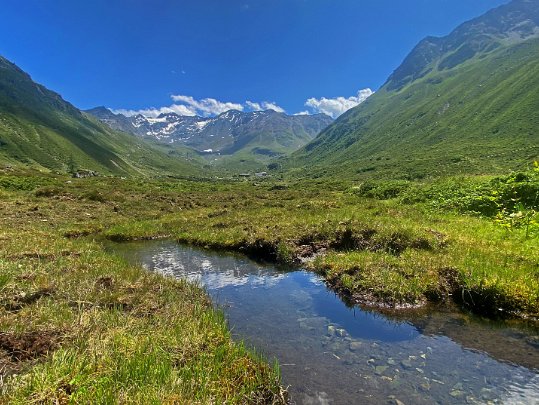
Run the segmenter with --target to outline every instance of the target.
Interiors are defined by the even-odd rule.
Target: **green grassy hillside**
[[[260,131],[245,135],[229,152],[218,156],[214,155],[208,156],[207,158],[212,166],[232,173],[239,172],[262,171],[267,170],[267,167],[276,157],[289,155],[291,151],[297,150],[312,139],[308,133],[298,130],[295,132],[286,129],[278,133],[271,131]]]
[[[22,165],[43,169],[62,171],[71,171],[83,169],[92,170],[105,174],[154,174],[195,175],[201,171],[190,163],[152,148],[149,144],[133,136],[111,130],[91,117],[82,113],[55,93],[36,83],[24,72],[6,59],[0,57],[0,163],[17,166]]]
[[[428,39],[419,44],[379,91],[360,106],[347,112],[312,142],[292,156],[287,166],[296,168],[309,167],[309,175],[345,174],[349,177],[397,177],[410,179],[449,174],[467,173],[472,174],[499,173],[509,169],[523,169],[539,156],[539,42],[535,31],[528,37],[514,39],[514,30],[486,37],[477,29],[487,30],[492,15],[488,15],[465,25],[445,39]],[[499,14],[504,12],[504,8],[494,11]],[[518,7],[519,1],[511,6]]]

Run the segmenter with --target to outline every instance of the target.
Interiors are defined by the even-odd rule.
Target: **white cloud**
[[[247,107],[253,111],[260,111],[262,110],[262,106],[258,103],[249,101],[246,101],[246,103]]]
[[[262,105],[263,109],[266,110],[273,110],[280,113],[285,113],[285,110],[273,102],[263,102]]]
[[[197,111],[192,108],[179,104],[174,104],[167,107],[156,108],[152,108],[137,110],[128,110],[124,109],[110,110],[116,114],[122,114],[126,116],[132,116],[141,114],[147,117],[155,118],[156,117],[163,113],[175,113],[179,115],[190,116],[197,115]]]
[[[253,111],[258,111],[273,110],[277,112],[284,113],[285,113],[285,110],[274,102],[262,101],[264,102],[257,103],[259,102],[246,101],[246,106]]]
[[[156,117],[163,113],[175,113],[179,115],[190,116],[200,115],[201,116],[207,116],[216,115],[233,109],[243,111],[245,107],[241,104],[229,102],[222,102],[212,98],[208,98],[200,100],[195,100],[193,97],[181,95],[173,95],[171,97],[174,102],[172,105],[158,108],[150,108],[138,110],[131,110],[123,109],[111,110],[116,114],[120,113],[127,116],[132,116],[140,114],[149,117]]]
[[[324,113],[334,118],[336,118],[348,110],[362,103],[375,92],[369,88],[358,91],[357,96],[352,96],[347,98],[343,97],[329,98],[324,97],[320,99],[312,98],[308,99],[305,104],[306,106],[311,108],[315,113]]]
[[[229,110],[250,111],[259,111],[272,110],[282,113],[287,112],[275,102],[264,101],[260,102],[247,101],[244,103],[224,102],[211,98],[207,98],[198,100],[193,97],[184,95],[171,95],[173,104],[164,107],[135,110],[120,109],[112,110],[115,113],[120,113],[127,116],[133,116],[139,114],[154,118],[164,113],[175,113],[179,115],[190,116],[198,115],[203,117],[218,115]],[[299,112],[293,115],[309,115],[313,113],[324,113],[334,118],[336,118],[348,110],[362,103],[375,92],[368,88],[358,91],[357,96],[328,98],[324,97],[319,99],[315,98],[308,99],[304,104],[310,109]]]
[[[173,95],[172,100],[177,103],[195,111],[199,114],[204,116],[217,115],[230,110],[236,110],[243,111],[245,107],[241,104],[229,102],[222,102],[212,98],[208,98],[200,100],[195,100],[192,96],[178,95]]]
[[[230,102],[222,102],[212,98],[208,98],[197,100],[191,96],[179,95],[171,95],[173,105],[157,108],[151,108],[136,110],[120,109],[110,110],[115,113],[130,116],[141,114],[145,116],[154,118],[163,113],[169,113],[173,112],[180,115],[191,116],[197,115],[206,117],[217,115],[230,110],[235,110],[244,111],[246,108],[252,111],[274,110],[274,111],[283,113],[286,111],[275,103],[266,101],[260,102],[247,101],[243,104]]]

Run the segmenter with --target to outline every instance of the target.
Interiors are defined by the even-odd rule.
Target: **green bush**
[[[8,175],[6,176],[0,176],[0,189],[11,191],[32,191],[40,187],[50,185],[55,185],[58,183],[56,179],[44,177],[30,176],[26,176]]]
[[[63,194],[63,190],[58,187],[50,186],[45,186],[47,187],[42,187],[38,189],[33,194],[37,197],[51,197]]]
[[[101,202],[105,202],[106,200],[105,196],[99,191],[97,190],[92,190],[83,194],[81,197],[88,200],[92,201]]]
[[[405,204],[424,203],[434,208],[454,210],[463,213],[470,213],[493,218],[502,212],[508,215],[521,210],[539,210],[539,167],[527,172],[519,172],[490,180],[467,178],[458,178],[442,179],[432,183],[423,184],[417,183],[410,185],[399,193],[400,201]],[[379,194],[383,194],[383,188],[368,184],[365,189],[359,190],[363,195],[373,197]]]
[[[359,196],[384,200],[395,198],[399,196],[404,192],[409,189],[411,183],[407,181],[397,180],[390,180],[386,181],[367,181],[358,186],[353,189],[354,194]]]
[[[7,190],[14,191],[31,191],[37,187],[35,180],[30,178],[24,177],[8,176],[0,177],[0,188]]]

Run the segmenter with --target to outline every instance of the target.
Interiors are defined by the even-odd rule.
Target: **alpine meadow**
[[[61,1],[47,6],[33,0],[25,7],[10,1],[2,18],[20,42],[8,41],[0,57],[0,403],[13,404],[211,404],[222,403],[261,404],[539,404],[539,0],[456,2],[406,0],[407,12],[387,6],[387,34],[395,48],[385,49],[382,36],[371,45],[338,35],[381,10],[382,4],[297,0],[260,4],[254,1],[222,3],[213,0],[161,6],[120,1],[82,5]],[[367,61],[376,67],[359,71],[372,86],[351,97],[313,96],[334,87],[336,94],[359,75],[344,68],[360,69],[354,52],[398,53],[400,44],[433,29],[424,18],[451,23],[451,32],[422,39],[397,66],[385,66],[386,57]],[[318,21],[326,21],[332,47],[311,47],[300,39],[314,36]],[[44,82],[56,84],[77,99],[73,104],[35,80],[20,65]],[[89,85],[94,62],[101,74],[115,73],[107,85]],[[161,107],[151,94],[167,79],[170,83]],[[73,85],[71,70],[84,64],[79,85]],[[394,71],[375,87],[377,71]],[[23,49],[31,39],[45,50]],[[317,79],[299,72],[308,63]],[[54,62],[65,52],[74,64]],[[87,31],[96,24],[103,24],[103,34]],[[87,45],[75,52],[72,40]],[[46,48],[48,35],[57,46]]]

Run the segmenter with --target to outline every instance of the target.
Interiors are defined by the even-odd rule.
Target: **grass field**
[[[321,273],[336,290],[370,306],[411,307],[450,299],[471,310],[490,316],[538,318],[539,314],[539,232],[536,205],[537,171],[495,179],[484,177],[445,179],[427,183],[408,182],[334,183],[328,181],[295,183],[268,179],[254,181],[165,181],[103,177],[81,179],[6,170],[0,174],[0,249],[1,347],[5,397],[14,402],[84,400],[147,402],[240,402],[283,401],[277,372],[238,343],[232,343],[224,321],[201,290],[186,283],[149,274],[105,253],[99,242],[103,238],[118,241],[140,239],[169,238],[210,248],[238,251],[259,259],[302,266]]]
[[[82,222],[98,226],[114,219],[104,213],[112,208],[108,202],[96,201],[98,194],[82,191],[87,187],[81,183],[74,186],[73,191],[82,192],[82,199],[67,194],[51,195],[53,188],[14,192],[0,189],[1,221],[0,236],[0,367],[1,403],[285,403],[285,394],[279,384],[279,370],[237,342],[233,342],[222,313],[215,309],[204,291],[186,282],[165,278],[131,266],[105,252],[100,244],[90,239],[65,238],[64,230]],[[21,177],[19,186],[31,187],[31,181],[59,184],[59,180],[50,178]]]

